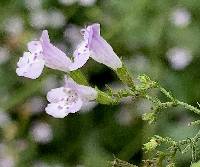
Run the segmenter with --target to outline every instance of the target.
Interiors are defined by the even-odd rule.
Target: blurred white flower
[[[79,0],[79,4],[83,6],[91,6],[95,4],[96,0]]]
[[[116,116],[116,118],[117,122],[121,125],[129,125],[130,124],[132,120],[132,116],[129,111],[125,110],[122,109]]]
[[[25,4],[26,8],[30,9],[28,10],[32,10],[39,9],[42,5],[42,0],[25,0]]]
[[[49,124],[42,122],[36,122],[33,126],[31,130],[31,134],[32,134],[34,140],[39,143],[46,144],[44,143],[49,143],[53,138],[53,133],[51,128]]]
[[[125,60],[125,64],[126,62],[127,66],[131,67],[135,71],[142,73],[140,72],[146,72],[148,71],[150,67],[150,63],[146,56],[143,55],[143,54],[139,54],[137,55],[132,58]]]
[[[0,153],[1,157],[3,153],[4,154],[6,151],[6,145],[4,143],[0,143]]]
[[[10,117],[7,112],[6,112],[1,109],[0,110],[0,127],[2,128],[9,124],[11,120],[10,121]]]
[[[50,167],[47,163],[40,161],[36,161],[33,166],[34,167]]]
[[[51,10],[53,11],[49,11],[48,14],[48,25],[52,27],[53,28],[59,28],[63,26],[64,26],[66,20],[65,17],[61,11],[57,10]]]
[[[23,22],[22,18],[17,16],[14,16],[9,18],[5,21],[4,26],[5,26],[5,30],[8,34],[12,36],[16,36],[20,35],[23,31],[24,29]]]
[[[0,47],[0,64],[2,64],[6,62],[9,58],[10,54],[9,56],[9,50],[8,49],[4,47]]]
[[[32,12],[30,18],[31,16],[30,21],[32,26],[39,29],[44,28],[48,25],[48,18],[49,20],[48,12],[44,10],[36,10]]]
[[[15,166],[15,162],[14,157],[8,154],[8,146],[6,144],[2,143],[0,143],[0,167],[13,167]]]
[[[75,50],[77,46],[80,42],[82,40],[82,36],[80,32],[81,28],[75,25],[71,24],[65,29],[64,36],[65,38],[70,41],[71,45],[72,45],[72,49]]]
[[[74,4],[74,3],[78,1],[76,0],[59,0],[60,3],[67,6]]]
[[[56,164],[58,163],[54,164],[50,164],[52,165],[45,163],[47,162],[37,161],[36,161],[33,166],[34,167],[64,167],[64,165],[62,164]]]
[[[91,6],[95,4],[96,0],[59,0],[60,3],[67,6],[72,5],[77,2],[80,2],[78,3],[82,6]]]
[[[143,55],[137,55],[134,59],[134,63],[135,61],[134,65],[137,71],[142,72],[143,72],[147,71],[150,65],[149,64],[149,60]]]
[[[31,98],[26,104],[31,110],[31,113],[34,114],[39,113],[43,111],[45,107],[44,100],[40,97],[35,97]]]
[[[42,86],[42,90],[45,94],[52,89],[60,86],[58,81],[56,77],[54,75],[50,75],[52,76],[49,76],[44,80],[42,84],[44,84]]]
[[[138,101],[136,105],[137,109],[140,113],[145,113],[150,111],[151,107],[151,102],[150,102],[147,100],[141,100],[139,101]]]
[[[175,9],[172,13],[171,18],[172,23],[175,25],[179,27],[184,27],[188,25],[191,21],[191,15],[187,9],[183,8],[179,8]]]
[[[176,70],[181,70],[183,69],[191,63],[193,57],[192,56],[189,50],[187,50],[183,48],[174,48],[170,49],[167,53],[167,56],[168,60],[170,63],[172,68]]]
[[[0,167],[14,167],[15,166],[15,162],[13,158],[14,157],[12,157],[8,155],[1,156],[0,154]]]

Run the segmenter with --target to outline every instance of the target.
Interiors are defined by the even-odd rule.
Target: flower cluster
[[[62,51],[55,46],[51,43],[49,38],[48,31],[44,30],[41,35],[40,40],[36,41],[32,41],[28,43],[28,52],[24,52],[23,56],[18,60],[16,72],[18,76],[23,76],[31,79],[35,79],[39,77],[43,70],[44,66],[53,69],[58,70],[69,73],[68,72],[76,70],[82,67],[87,61],[90,57],[96,61],[116,70],[122,67],[122,62],[113,50],[111,46],[101,37],[100,32],[100,24],[93,24],[81,30],[83,37],[82,41],[77,47],[73,54],[73,58],[71,59]],[[74,113],[80,110],[83,104],[96,99],[98,94],[96,90],[88,86],[79,85],[69,77],[65,79],[65,85],[62,87],[53,89],[47,93],[47,98],[50,103],[45,109],[47,113],[57,118],[62,118],[66,116],[70,113]]]

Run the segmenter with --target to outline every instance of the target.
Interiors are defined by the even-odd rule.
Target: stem
[[[68,75],[75,81],[79,84],[83,85],[87,85],[85,86],[89,85],[87,80],[83,73],[79,70],[75,70],[77,71],[71,71]]]
[[[167,96],[170,100],[174,101],[174,97],[170,94],[172,93],[170,93],[164,88],[159,86],[161,92],[165,95],[166,95],[166,98]]]
[[[177,103],[178,104],[181,106],[185,107],[184,108],[189,110],[195,112],[195,113],[200,115],[200,110],[197,108],[184,102],[178,100]]]
[[[135,85],[133,79],[125,66],[124,66],[120,68],[119,68],[115,71],[120,80],[129,87],[133,89],[134,91],[135,89]]]

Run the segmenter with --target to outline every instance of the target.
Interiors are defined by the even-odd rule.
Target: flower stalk
[[[135,90],[135,85],[132,77],[131,74],[130,74],[125,66],[120,67],[122,68],[117,68],[117,70],[115,71],[117,75],[122,82],[133,90]]]

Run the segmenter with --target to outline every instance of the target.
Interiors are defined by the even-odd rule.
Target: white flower
[[[44,108],[44,100],[40,97],[34,97],[30,99],[26,104],[31,111],[29,111],[33,114],[36,114],[42,112]]]
[[[76,83],[70,78],[69,78],[65,80],[65,86],[63,87],[53,89],[47,93],[47,99],[50,103],[45,109],[48,114],[53,116],[54,117],[59,118],[63,118],[69,114],[70,113],[74,113],[80,110],[84,103],[88,103],[88,102],[96,99],[97,95],[97,94],[96,90],[90,87],[86,86],[80,85]]]
[[[187,50],[183,48],[174,48],[170,49],[167,53],[167,56],[168,60],[170,63],[173,69],[174,68],[176,70],[181,70],[185,68],[185,67],[189,65],[192,60],[192,56],[189,50]]]
[[[65,17],[61,11],[55,10],[51,10],[53,11],[48,12],[48,25],[52,27],[53,28],[59,28],[63,26],[64,26],[65,22]]]
[[[35,28],[39,29],[44,28],[48,25],[48,17],[49,19],[48,14],[48,12],[44,10],[39,9],[39,10],[34,11],[32,12],[30,17],[31,17],[30,19],[31,25]]]
[[[60,3],[67,6],[74,4],[77,0],[59,0]]]
[[[53,133],[51,128],[49,124],[42,122],[38,122],[34,124],[32,128],[31,134],[32,134],[34,140],[39,143],[46,143],[50,142],[53,138]]]
[[[183,27],[187,26],[190,22],[191,20],[191,16],[187,9],[183,8],[178,8],[174,10],[171,17],[171,20],[173,24],[179,27]]]
[[[79,0],[79,4],[83,6],[91,6],[95,4],[96,0]]]
[[[82,30],[81,31],[83,35],[84,39],[79,45],[75,51],[74,53],[74,57],[80,60],[78,61],[80,62],[86,62],[89,58],[90,57],[94,59],[96,61],[100,63],[104,64],[109,67],[115,70],[122,67],[122,62],[113,50],[112,48],[100,34],[100,24],[96,23],[97,24],[93,24]]]
[[[25,0],[25,4],[28,9],[31,10],[39,9],[42,5],[42,1],[40,0]]]
[[[8,19],[5,23],[5,31],[9,33],[9,35],[13,36],[17,36],[21,34],[22,33],[24,29],[23,25],[23,21],[21,17],[16,16],[12,16],[14,17],[8,18]]]

